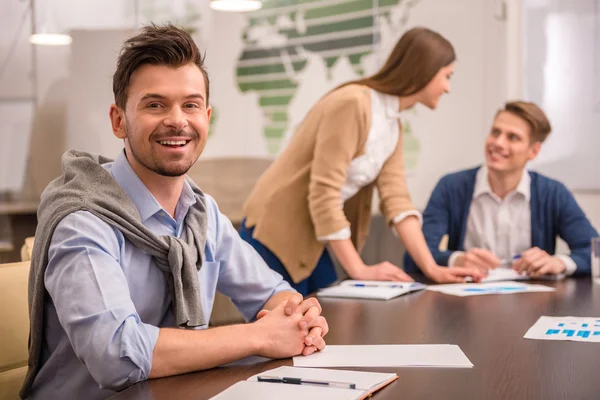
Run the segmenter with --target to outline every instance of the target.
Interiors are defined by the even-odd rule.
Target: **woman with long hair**
[[[480,274],[476,269],[460,268],[442,268],[436,264],[428,248],[421,230],[421,215],[412,204],[406,185],[403,163],[401,112],[420,103],[432,109],[436,108],[441,95],[450,91],[449,81],[454,69],[455,53],[450,42],[437,33],[425,28],[415,28],[406,32],[397,43],[382,68],[373,76],[344,84],[325,95],[313,106],[297,129],[286,148],[260,178],[244,206],[245,217],[240,230],[241,236],[259,252],[271,268],[278,272],[302,294],[311,293],[334,282],[337,278],[333,263],[326,246],[331,249],[351,279],[407,281],[413,280],[396,266],[387,261],[367,267],[358,254],[367,237],[371,218],[371,204],[374,187],[378,190],[382,212],[412,257],[427,277],[436,282],[463,282],[468,275],[479,280]]]

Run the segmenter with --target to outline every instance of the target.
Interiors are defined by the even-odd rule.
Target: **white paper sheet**
[[[499,268],[501,267],[488,271],[488,276],[482,279],[481,282],[485,283],[486,282],[504,281],[527,280],[531,278],[526,275],[521,274],[510,268]]]
[[[481,280],[482,283],[489,282],[506,281],[527,280],[531,280],[532,278],[526,275],[517,272],[511,268],[504,268],[500,267],[489,271],[488,276]],[[545,275],[534,279],[541,280],[554,280],[554,281],[566,278],[564,274],[557,275]]]
[[[509,294],[535,292],[551,292],[556,289],[547,286],[530,284],[520,282],[506,281],[504,282],[472,283],[458,284],[431,285],[427,287],[427,290],[463,297],[469,296],[495,294]]]
[[[297,356],[293,358],[294,366],[303,367],[448,367],[469,368],[474,366],[458,346],[449,345],[327,345],[324,350],[308,356]]]
[[[356,386],[356,390],[366,391],[371,391],[385,383],[395,379],[398,375],[395,373],[381,373],[358,371],[311,368],[302,368],[286,366],[282,366],[268,371],[265,371],[248,378],[249,381],[257,381],[257,376],[272,376],[297,378],[354,383]]]
[[[541,316],[538,320],[527,332],[524,337],[528,339],[551,340],[581,341],[582,342],[600,342],[600,318],[584,317],[555,317]]]
[[[414,291],[425,289],[427,286],[416,282],[395,282],[373,281],[345,280],[338,285],[322,289],[316,294],[320,297],[332,297],[355,298],[386,300]]]
[[[241,399],[250,400],[298,400],[317,399],[340,400],[358,400],[364,398],[367,392],[351,389],[345,389],[304,385],[285,384],[250,381],[240,381],[212,398],[215,400],[237,400]]]

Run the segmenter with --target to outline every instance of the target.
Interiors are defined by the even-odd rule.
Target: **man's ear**
[[[538,155],[541,149],[541,143],[540,141],[536,141],[536,142],[529,146],[529,155],[528,160],[531,161],[535,159]]]
[[[109,115],[112,129],[115,136],[120,139],[124,139],[127,137],[125,111],[115,104],[110,105]]]

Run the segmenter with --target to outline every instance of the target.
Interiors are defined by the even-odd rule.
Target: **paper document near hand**
[[[531,293],[529,292],[551,292],[556,290],[548,286],[530,284],[519,282],[505,281],[503,282],[473,283],[459,284],[431,285],[427,287],[427,291],[434,291],[461,297],[481,295],[498,294]]]
[[[510,268],[495,268],[497,269],[492,269],[488,271],[488,275],[480,281],[484,283],[487,282],[504,281],[527,280],[531,278],[524,274],[522,274]]]
[[[442,344],[444,345],[329,345],[323,350],[308,356],[297,356],[293,358],[294,366],[303,367],[442,367],[471,368],[473,365],[457,345]]]
[[[528,339],[553,340],[581,341],[582,342],[600,342],[600,318],[582,317],[555,317],[541,316],[538,320],[527,332],[524,337]]]
[[[270,383],[247,381],[240,381],[210,399],[217,400],[229,400],[250,399],[273,400],[300,400],[315,399],[342,400],[360,400],[369,396],[368,392],[351,389],[345,389],[314,386]]]
[[[426,285],[416,282],[402,282],[372,281],[346,280],[337,285],[323,289],[317,292],[317,296],[322,297],[332,297],[355,298],[386,300],[411,292],[425,289]]]
[[[245,398],[298,400],[315,399],[356,400],[365,399],[375,392],[398,378],[396,373],[376,373],[370,372],[291,367],[285,366],[262,372],[234,385],[218,395],[214,399],[224,400]],[[299,379],[307,383],[294,384],[263,382],[257,381],[259,377],[273,377]],[[349,389],[309,383],[312,381],[342,383],[352,384],[355,388]]]
[[[487,276],[481,280],[482,283],[489,282],[506,281],[529,280],[533,279],[533,278],[525,274],[517,272],[511,268],[498,268],[489,270]],[[565,278],[564,274],[557,275],[545,275],[534,279],[545,280],[559,280]]]

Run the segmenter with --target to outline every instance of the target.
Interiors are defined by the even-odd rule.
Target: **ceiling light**
[[[262,6],[262,2],[259,0],[212,0],[210,4],[210,8],[214,10],[220,11],[233,12],[247,12],[259,10]]]
[[[36,34],[32,34],[29,38],[30,43],[38,45],[47,45],[60,46],[67,45],[71,44],[72,40],[71,36],[64,34],[39,33],[38,33]]]

